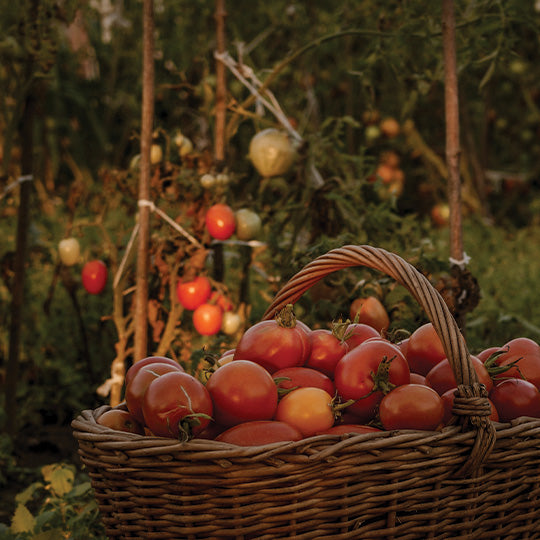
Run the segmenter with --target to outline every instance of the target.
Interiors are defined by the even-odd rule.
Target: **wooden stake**
[[[150,194],[150,176],[151,172],[150,153],[152,141],[154,106],[154,27],[153,0],[144,0],[143,7],[143,75],[141,141],[141,167],[139,189],[139,225],[136,276],[135,308],[134,323],[135,332],[134,343],[134,358],[135,362],[147,356],[148,306],[148,274],[150,205],[144,203],[149,202]]]
[[[216,65],[216,106],[215,135],[214,150],[216,163],[220,169],[225,160],[226,134],[226,67],[222,61],[217,60]],[[225,27],[225,19],[227,15],[225,7],[225,0],[216,0],[216,8],[215,12],[217,49],[218,53],[224,53],[226,48]]]

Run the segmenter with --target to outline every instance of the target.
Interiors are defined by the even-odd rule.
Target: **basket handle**
[[[364,266],[383,272],[408,289],[411,294],[426,312],[442,342],[445,352],[454,372],[458,386],[458,396],[460,400],[460,413],[464,428],[471,427],[476,431],[475,443],[467,460],[459,471],[463,474],[476,470],[488,456],[495,442],[495,430],[488,418],[490,408],[487,402],[487,393],[484,385],[480,384],[472,364],[467,346],[455,320],[442,297],[425,276],[409,263],[397,255],[380,248],[364,245],[350,245],[334,249],[314,259],[288,281],[276,295],[262,318],[269,319],[279,310],[288,304],[294,304],[310,287],[332,272],[354,266]]]

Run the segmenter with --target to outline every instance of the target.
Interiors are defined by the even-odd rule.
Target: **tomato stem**
[[[285,328],[292,328],[296,327],[296,317],[293,310],[293,304],[288,304],[277,312],[275,318],[279,325]]]

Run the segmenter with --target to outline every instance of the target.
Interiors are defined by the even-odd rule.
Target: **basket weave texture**
[[[348,267],[365,266],[381,271],[406,287],[426,312],[438,332],[459,384],[455,406],[456,424],[435,432],[409,430],[348,435],[323,435],[289,443],[278,443],[257,447],[239,447],[215,441],[194,439],[185,444],[173,439],[143,436],[116,431],[98,424],[96,420],[109,406],[84,411],[72,423],[73,433],[78,442],[80,458],[90,476],[109,538],[142,539],[203,539],[222,538],[271,540],[281,538],[310,539],[523,539],[540,538],[540,420],[523,417],[504,424],[488,422],[490,410],[484,387],[479,384],[464,340],[443,299],[424,276],[397,255],[369,246],[344,246],[315,259],[291,279],[277,295],[264,316],[270,319],[283,305],[296,302],[304,292],[329,273]]]

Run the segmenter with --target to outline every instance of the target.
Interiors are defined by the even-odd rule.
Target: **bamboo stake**
[[[139,225],[136,276],[135,306],[134,325],[135,330],[134,345],[134,358],[135,362],[147,356],[148,304],[148,269],[150,205],[141,203],[149,202],[150,194],[150,176],[151,172],[150,153],[152,141],[154,106],[154,27],[153,0],[144,0],[143,7],[143,75],[141,139],[141,167],[139,189]]]
[[[459,165],[460,153],[459,109],[456,52],[454,7],[453,0],[443,0],[442,26],[445,74],[445,109],[446,131],[446,156],[448,175],[448,198],[450,210],[450,254],[453,261],[463,261],[463,248],[461,210],[461,186]]]
[[[226,133],[226,67],[220,60],[216,60],[216,115],[214,152],[217,164],[220,169],[225,159]],[[216,8],[214,17],[216,21],[216,30],[217,52],[222,55],[225,51],[226,46],[225,29],[225,19],[227,15],[225,7],[225,0],[216,0]]]

